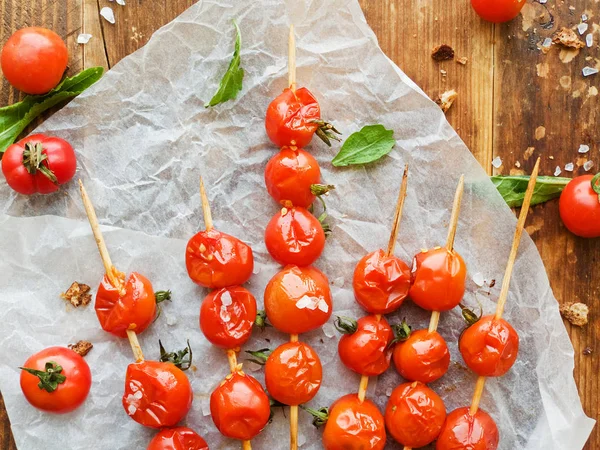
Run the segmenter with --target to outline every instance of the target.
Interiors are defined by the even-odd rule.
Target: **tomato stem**
[[[330,191],[335,189],[335,185],[317,184],[312,184],[310,187],[311,193],[316,196],[326,195]]]
[[[309,121],[318,125],[316,132],[316,134],[327,146],[331,147],[331,139],[339,142],[342,140],[337,136],[343,134],[340,132],[330,123],[321,119],[316,120]]]
[[[351,318],[343,316],[335,316],[337,317],[334,323],[335,328],[341,333],[346,334],[352,334],[356,332],[358,328],[358,324],[357,321]]]
[[[172,292],[169,290],[163,290],[161,291],[156,291],[155,294],[155,300],[157,304],[159,304],[165,301],[171,301],[171,296]]]
[[[53,183],[58,185],[58,180],[53,171],[47,166],[48,157],[43,148],[42,143],[34,143],[29,142],[25,144],[25,149],[23,153],[23,164],[29,174],[34,175],[39,171]],[[46,162],[46,164],[42,163]]]
[[[272,350],[268,348],[264,348],[256,351],[248,350],[244,352],[254,357],[254,359],[248,359],[248,360],[260,365],[265,365],[270,353],[272,352]]]
[[[63,368],[55,362],[51,361],[45,363],[45,371],[22,367],[19,368],[39,378],[40,382],[38,383],[38,387],[50,393],[55,391],[59,385],[66,381],[66,376],[61,374]]]
[[[412,327],[407,323],[404,318],[400,324],[395,324],[391,326],[395,336],[395,338],[390,342],[389,347],[399,342],[406,341],[410,336],[412,331]]]
[[[266,311],[264,310],[259,310],[257,313],[254,323],[254,325],[263,330],[267,327],[271,327],[271,325],[267,323],[267,318]]]
[[[479,302],[479,307],[480,311],[478,316],[474,311],[473,311],[462,304],[459,304],[461,311],[462,315],[468,326],[470,326],[474,324],[481,319],[483,312],[482,306]]]
[[[600,172],[594,176],[591,181],[591,183],[593,191],[597,193],[599,202],[600,202]]]
[[[300,408],[313,416],[313,420],[312,422],[315,427],[318,428],[326,424],[329,418],[329,409],[326,407],[322,407],[316,410],[307,407],[303,405],[300,405]]]
[[[188,370],[192,366],[193,358],[192,350],[188,338],[187,343],[187,347],[182,350],[171,352],[167,352],[163,346],[161,341],[159,339],[160,361],[163,362],[170,362],[183,371]]]

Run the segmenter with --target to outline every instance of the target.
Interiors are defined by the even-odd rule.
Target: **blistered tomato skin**
[[[447,372],[450,362],[450,355],[447,344],[443,337],[437,331],[431,332],[425,329],[412,332],[407,340],[396,344],[393,354],[393,358],[396,368],[402,377],[410,381],[418,381],[425,384],[430,383],[440,378]]]
[[[384,420],[383,416],[375,404],[367,399],[360,403],[357,394],[349,394],[339,399],[330,406],[329,413],[329,418],[325,426],[322,439],[325,450],[383,450],[386,442],[386,436]]]
[[[586,238],[595,238],[600,237],[600,199],[599,194],[592,189],[592,175],[586,175],[575,178],[569,182],[563,191],[560,198],[559,205],[560,215],[563,222],[569,231],[578,236]]]
[[[494,421],[487,413],[480,409],[477,412],[473,417],[469,412],[469,408],[465,407],[454,410],[448,415],[436,444],[436,450],[454,450],[458,449],[481,450],[497,450],[499,439],[499,434],[497,426]]]
[[[364,310],[372,314],[387,314],[393,312],[401,306],[408,294],[410,286],[410,271],[407,265],[394,255],[387,256],[384,251],[380,249],[367,255],[360,260],[355,269],[353,279],[353,287],[356,300]]]
[[[527,0],[471,0],[472,7],[481,18],[492,23],[503,23],[511,20],[518,16],[521,10],[525,4]]]
[[[459,342],[459,349],[467,366],[478,375],[489,377],[498,377],[504,375],[513,365],[518,355],[519,345],[518,333],[505,319],[496,319],[493,315],[483,317],[464,331]]]
[[[205,297],[200,310],[200,328],[206,339],[214,345],[224,349],[233,349],[242,345],[250,338],[257,312],[256,300],[248,290],[239,286],[233,286],[212,291]]]
[[[167,428],[162,430],[154,436],[146,450],[210,450],[204,439],[191,429],[186,427],[177,427],[175,428]]]
[[[210,289],[215,289],[243,284],[251,277],[253,269],[253,256],[252,249],[245,243],[234,237],[216,230],[212,229],[208,231],[202,231],[193,236],[188,242],[186,250],[186,268],[191,279],[197,284]]]

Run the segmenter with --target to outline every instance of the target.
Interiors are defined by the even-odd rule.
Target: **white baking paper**
[[[213,449],[236,449],[240,444],[220,437],[208,415],[208,394],[227,372],[226,356],[206,343],[198,328],[199,305],[206,291],[192,284],[184,270],[185,241],[203,226],[197,180],[202,175],[208,188],[216,227],[249,242],[255,251],[256,273],[247,285],[262,305],[263,288],[278,268],[269,258],[263,243],[264,227],[278,208],[264,189],[263,173],[267,160],[277,151],[265,135],[263,121],[267,105],[287,84],[287,34],[290,23],[296,24],[298,81],[311,89],[321,103],[323,115],[347,136],[367,124],[380,123],[393,130],[397,143],[391,155],[369,166],[334,169],[330,162],[338,148],[329,149],[315,139],[309,148],[322,165],[323,180],[338,187],[328,198],[333,233],[317,266],[331,278],[335,313],[357,317],[362,313],[354,301],[350,283],[355,264],[365,253],[386,245],[403,165],[410,164],[409,187],[396,253],[407,261],[422,248],[444,243],[455,185],[464,172],[467,184],[455,246],[468,263],[470,275],[480,272],[488,282],[497,280],[492,289],[469,282],[465,303],[475,306],[479,299],[486,313],[493,312],[516,221],[486,176],[439,109],[381,52],[356,0],[201,1],[155,34],[145,47],[118,63],[101,81],[48,120],[38,129],[69,140],[78,152],[78,177],[83,179],[101,220],[113,262],[123,271],[139,271],[150,278],[157,289],[173,289],[174,298],[157,322],[139,337],[147,357],[157,357],[159,336],[167,348],[180,348],[189,337],[198,370],[189,372],[195,394],[193,408],[185,422],[204,436]],[[75,310],[58,297],[75,279],[96,287],[103,271],[75,183],[50,196],[16,196],[3,181],[0,187],[0,272],[2,279],[0,296],[1,350],[0,383],[18,447],[28,450],[51,448],[84,449],[144,449],[154,433],[129,419],[121,406],[125,368],[132,358],[128,343],[101,331],[92,306]],[[515,367],[503,378],[488,380],[482,405],[496,420],[502,433],[500,449],[581,449],[595,423],[583,414],[573,376],[573,349],[564,328],[538,252],[529,237],[523,237],[505,316],[521,334],[521,351]],[[65,345],[78,339],[92,340],[94,348],[87,358],[93,372],[93,389],[83,408],[64,417],[40,413],[26,403],[18,387],[19,367],[29,355],[51,345]],[[301,337],[317,349],[324,365],[324,384],[310,406],[326,405],[358,387],[359,377],[342,366],[337,357],[337,333],[331,337],[330,324],[326,332],[320,329]],[[469,404],[476,377],[464,368],[456,343],[462,327],[459,310],[441,315],[440,331],[450,343],[453,362],[447,375],[431,386],[443,396],[448,410]],[[234,48],[233,18],[239,23],[243,38],[244,87],[237,100],[207,110],[203,106],[216,89]],[[279,410],[273,422],[253,443],[255,450],[287,447],[288,421]],[[372,379],[368,394],[383,408],[391,388],[403,381],[393,368],[378,380]],[[308,415],[300,414],[301,449],[320,449],[320,431],[313,429]],[[394,323],[406,316],[415,327],[426,327],[429,315],[408,304],[388,319]],[[273,330],[255,334],[247,349],[278,345],[287,338]],[[248,371],[262,380],[262,372],[251,366]]]

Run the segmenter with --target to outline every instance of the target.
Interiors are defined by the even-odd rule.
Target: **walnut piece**
[[[436,47],[432,50],[431,56],[434,60],[439,61],[452,60],[454,57],[454,52],[453,48],[445,44],[443,44]]]
[[[93,347],[93,345],[90,341],[81,340],[77,342],[77,343],[68,345],[69,348],[83,357],[86,356]]]
[[[560,311],[561,315],[572,324],[576,326],[582,327],[588,323],[588,318],[589,310],[588,306],[582,303],[576,303],[571,302],[560,305]]]
[[[444,113],[447,112],[452,105],[454,100],[457,98],[458,94],[454,89],[452,89],[441,94],[435,102],[438,104]]]
[[[91,294],[89,293],[91,289],[90,286],[77,282],[73,282],[67,291],[63,293],[61,293],[60,297],[68,301],[75,307],[84,306],[90,303],[91,299]]]
[[[577,49],[585,47],[585,44],[578,37],[574,30],[569,28],[563,27],[554,34],[552,42],[555,44],[558,44],[568,48],[573,48]]]

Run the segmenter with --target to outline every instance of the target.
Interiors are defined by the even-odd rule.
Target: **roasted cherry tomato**
[[[431,311],[446,311],[452,309],[458,305],[464,296],[467,271],[465,263],[461,256],[454,250],[450,251],[441,247],[420,252],[414,257],[412,269],[412,285],[409,292],[409,297],[421,308]]]
[[[203,438],[191,429],[186,427],[178,427],[174,428],[165,428],[155,435],[146,450],[209,450],[208,446]]]
[[[236,372],[228,375],[225,379],[211,394],[210,405],[211,416],[216,427],[224,436],[244,441],[252,439],[261,432],[268,422],[270,417],[270,402],[269,398],[258,381],[252,377],[241,372]]]
[[[193,236],[188,242],[186,250],[186,266],[189,276],[195,283],[207,288],[214,289],[230,286],[240,285],[246,282],[252,274],[253,268],[253,256],[252,249],[247,244],[232,236],[212,229],[208,231],[202,231]]]
[[[265,246],[273,258],[282,265],[291,264],[302,266],[307,266],[315,262],[321,254],[325,245],[325,234],[322,226],[318,219],[305,208],[295,207],[289,209],[284,208],[274,216],[268,224],[265,233]]]
[[[423,384],[418,382],[402,384],[395,389],[389,399],[385,413],[385,421],[387,429],[395,440],[406,447],[417,448],[427,445],[435,440],[439,434],[446,417],[445,407],[441,398],[432,390]]]
[[[29,195],[36,193],[47,194],[57,191],[60,185],[64,184],[72,179],[76,171],[76,157],[72,146],[65,140],[55,137],[49,137],[42,134],[33,134],[8,147],[2,159],[2,171],[9,186],[18,193]]]
[[[332,299],[327,277],[320,271],[312,266],[302,267],[291,265],[286,267],[274,276],[266,287],[264,297],[264,304],[267,316],[271,324],[279,331],[290,334],[298,334],[308,332],[321,326],[329,320],[332,312]]]
[[[367,399],[360,403],[357,394],[349,394],[339,399],[333,403],[329,410],[329,416],[323,432],[323,443],[325,450],[383,450],[386,442],[386,434],[383,416],[375,404]]]
[[[398,343],[395,347],[393,354],[393,358],[396,368],[402,377],[410,381],[418,381],[426,384],[434,381],[440,378],[447,372],[450,361],[450,355],[447,344],[443,337],[436,331],[430,332],[425,329],[412,332],[407,340]]]
[[[352,324],[349,328],[343,327],[345,333],[340,340],[338,346],[338,351],[341,361],[350,369],[362,375],[371,376],[377,376],[389,369],[392,352],[390,344],[394,337],[392,330],[386,319],[382,317],[378,318],[372,315],[361,318]],[[342,324],[347,323],[342,319]]]
[[[11,85],[27,94],[44,94],[58,85],[67,67],[68,57],[67,47],[61,37],[51,30],[39,27],[27,27],[19,30],[12,35],[5,44],[2,50],[1,59],[2,72]]]
[[[485,412],[479,409],[473,417],[466,406],[452,411],[447,417],[436,444],[436,450],[454,450],[458,449],[481,450],[496,450],[498,446],[499,438],[498,428],[492,418]]]
[[[569,231],[578,236],[588,238],[593,238],[600,237],[600,174],[595,176],[587,175],[577,177],[570,181],[564,189],[561,195],[559,205],[561,219]],[[596,190],[592,187],[596,185]]]
[[[201,306],[200,313],[200,327],[204,335],[212,344],[225,349],[233,349],[244,344],[250,337],[257,313],[256,301],[253,295],[243,287],[234,286],[213,291],[207,295]]]
[[[192,404],[193,394],[190,382],[184,372],[172,363],[155,361],[142,361],[129,365],[126,372],[125,387],[122,403],[125,410],[132,419],[145,426],[155,428],[170,427],[175,425],[186,416]]]
[[[56,346],[45,349],[31,356],[21,368],[20,385],[23,393],[29,403],[40,410],[60,414],[71,412],[80,406],[87,397],[90,390],[92,378],[89,366],[81,356],[70,349]]]
[[[509,21],[517,17],[519,13],[525,4],[527,0],[471,0],[471,4],[478,15],[485,20],[494,23],[501,23]]]
[[[353,279],[353,287],[356,300],[366,311],[372,314],[388,314],[399,308],[408,294],[410,286],[410,271],[407,265],[394,255],[387,256],[381,249],[367,255],[360,260],[355,269]]]
[[[464,331],[459,340],[459,349],[467,366],[479,376],[496,377],[504,375],[513,365],[517,357],[519,348],[519,337],[514,328],[504,319],[497,319],[493,315],[483,317]]]

